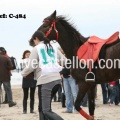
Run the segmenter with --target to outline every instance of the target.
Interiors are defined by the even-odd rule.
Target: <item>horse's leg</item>
[[[82,101],[85,95],[90,88],[91,86],[91,84],[84,82],[80,83],[79,81],[78,85],[79,89],[77,97],[75,103],[75,107],[76,109],[82,116],[88,120],[94,120],[93,117],[89,115],[84,111],[82,109],[80,106],[80,104]]]
[[[88,93],[88,97],[89,111],[90,115],[94,117],[95,103],[95,90],[96,84],[93,84],[89,90]]]

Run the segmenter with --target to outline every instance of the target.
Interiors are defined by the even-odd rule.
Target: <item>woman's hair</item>
[[[0,47],[0,51],[1,51],[4,56],[7,52],[4,47]]]
[[[30,51],[29,50],[25,50],[23,53],[23,55],[22,59],[26,59],[25,58],[26,53],[30,53]]]
[[[33,47],[35,46],[33,39],[31,38],[29,41],[29,45]]]
[[[38,41],[43,41],[47,48],[47,52],[48,51],[48,47],[49,47],[52,48],[52,50],[53,50],[52,46],[51,47],[50,41],[45,35],[42,31],[36,31],[32,36],[31,40],[30,38],[29,44],[32,46],[36,46],[35,45],[33,40],[37,38],[40,40]],[[48,45],[49,45],[50,46],[48,46]]]

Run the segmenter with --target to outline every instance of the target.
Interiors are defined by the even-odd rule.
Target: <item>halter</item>
[[[45,35],[46,37],[51,33],[52,29],[54,29],[56,33],[56,39],[58,42],[58,32],[56,28],[56,22],[54,20],[52,23],[51,21],[51,26],[48,31],[47,31]],[[42,22],[50,22],[50,20],[45,20]]]

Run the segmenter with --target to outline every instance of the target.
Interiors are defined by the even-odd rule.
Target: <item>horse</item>
[[[78,85],[79,89],[78,94],[76,100],[74,104],[76,109],[82,116],[88,120],[94,120],[95,102],[95,90],[96,84],[105,83],[119,79],[120,79],[120,69],[118,68],[110,68],[110,69],[106,67],[102,69],[98,68],[94,70],[95,72],[95,81],[93,82],[86,82],[85,79],[86,74],[88,71],[87,67],[83,69],[79,67],[80,68],[73,68],[72,66],[71,74],[74,79],[75,77],[76,82]],[[59,43],[65,53],[66,57],[71,60],[73,61],[73,56],[77,56],[77,52],[79,48],[80,47],[87,42],[90,37],[84,37],[69,21],[70,20],[66,20],[66,18],[62,16],[56,16],[56,9],[54,12],[43,20],[43,24],[36,30],[44,32],[49,39],[52,40],[56,39]],[[116,42],[118,43],[109,46],[104,49],[105,53],[104,60],[112,59],[110,60],[114,61],[115,59],[119,59],[120,61],[120,42]],[[82,100],[86,93],[88,94],[88,100],[89,114],[88,114],[81,108],[80,104]],[[120,62],[118,62],[116,66],[118,66]],[[118,41],[120,41],[119,37],[118,36]],[[110,65],[110,62],[107,63]],[[74,63],[76,64],[75,60]]]

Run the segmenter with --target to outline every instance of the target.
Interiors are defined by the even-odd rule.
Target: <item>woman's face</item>
[[[25,58],[29,58],[30,54],[30,52],[29,52],[25,54]]]

